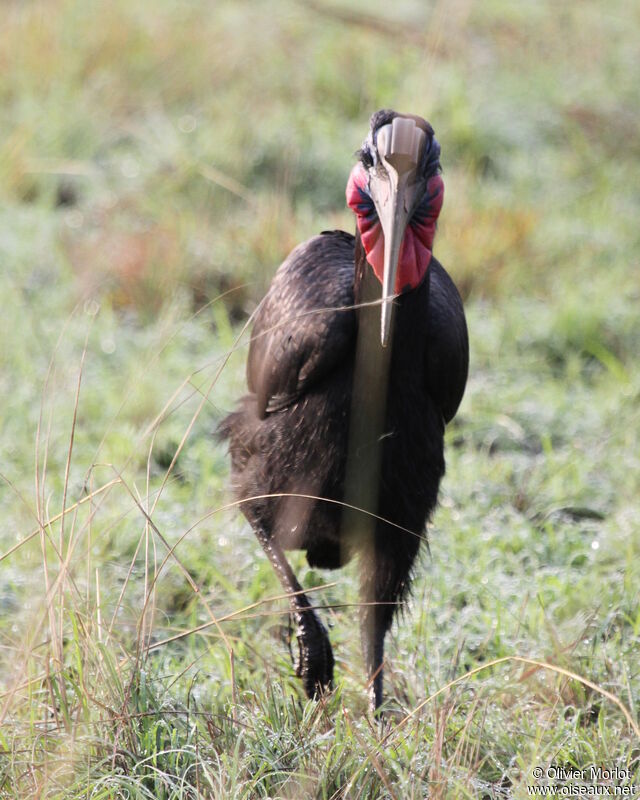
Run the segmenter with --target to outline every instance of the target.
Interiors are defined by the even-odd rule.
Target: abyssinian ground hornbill
[[[372,708],[381,706],[384,638],[409,585],[413,566],[444,475],[444,429],[461,403],[468,371],[468,336],[461,299],[452,281],[431,250],[444,190],[440,164],[440,148],[431,125],[420,117],[383,110],[372,115],[370,130],[346,185],[347,203],[356,215],[356,237],[341,231],[324,232],[297,247],[279,268],[255,316],[247,364],[248,394],[222,423],[219,434],[229,442],[234,487],[244,512],[290,597],[299,648],[297,672],[311,698],[332,684],[334,660],[327,631],[305,596],[283,553],[287,549],[302,549],[313,567],[338,568],[355,555],[361,560],[361,634]]]

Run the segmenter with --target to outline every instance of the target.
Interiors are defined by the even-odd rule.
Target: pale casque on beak
[[[384,266],[381,317],[381,345],[386,348],[390,337],[394,293],[399,255],[405,230],[414,209],[426,190],[426,180],[417,174],[425,146],[426,134],[413,118],[397,116],[390,123],[378,128],[376,143],[378,163],[370,172],[369,188],[384,234]]]

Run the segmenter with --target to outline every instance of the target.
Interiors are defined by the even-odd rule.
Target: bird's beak
[[[417,168],[420,162],[426,138],[424,131],[411,118],[395,117],[391,123],[378,129],[377,136],[377,149],[381,164],[370,176],[369,189],[377,211],[384,235],[384,262],[381,316],[381,345],[386,348],[390,337],[393,304],[399,255],[405,230],[416,203],[424,194],[425,182],[417,177]]]

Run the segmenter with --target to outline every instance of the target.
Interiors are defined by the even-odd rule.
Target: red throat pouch
[[[405,292],[417,287],[423,280],[431,259],[437,219],[441,211],[444,194],[444,183],[440,175],[434,175],[428,181],[425,195],[416,208],[405,230],[399,256],[395,293]],[[347,184],[346,193],[347,204],[355,213],[358,228],[368,261],[381,284],[383,279],[384,245],[384,234],[373,201],[369,192],[367,171],[362,164],[358,162],[352,170]]]

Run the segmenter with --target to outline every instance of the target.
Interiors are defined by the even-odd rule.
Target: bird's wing
[[[353,309],[354,253],[354,237],[341,231],[323,233],[298,246],[279,268],[257,313],[252,333],[247,366],[248,389],[256,394],[259,417],[286,407],[346,359],[353,350],[356,333],[355,315]]]
[[[468,334],[462,302],[456,287],[446,271],[436,259],[432,258],[428,272],[430,281],[427,332],[428,330],[427,361],[426,370],[429,392],[439,408],[446,423],[450,422],[455,415],[464,393],[468,374],[469,354]]]

